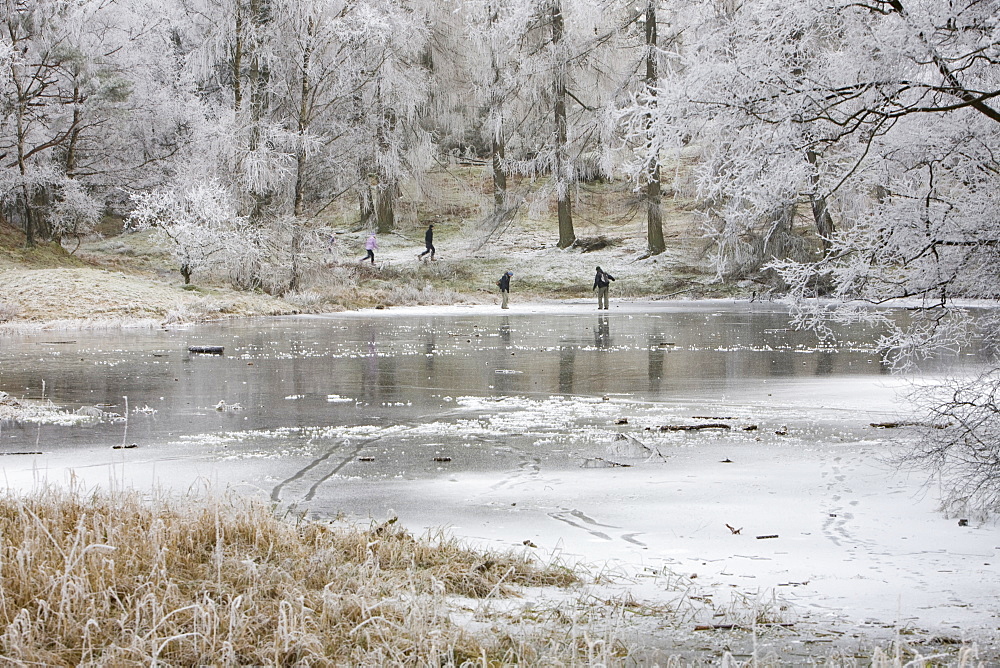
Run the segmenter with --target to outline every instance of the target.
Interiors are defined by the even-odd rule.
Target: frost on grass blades
[[[524,587],[570,587],[578,578],[559,564],[539,564],[528,555],[475,551],[441,534],[414,539],[392,520],[367,527],[339,526],[278,517],[268,505],[240,498],[207,496],[177,500],[126,493],[42,490],[27,495],[0,497],[0,532],[5,537],[0,564],[0,614],[9,621],[0,640],[0,653],[5,661],[50,665],[195,664],[257,665],[446,665],[610,661],[620,645],[594,636],[588,646],[571,622],[548,619],[468,631],[450,620],[452,613],[513,595]]]

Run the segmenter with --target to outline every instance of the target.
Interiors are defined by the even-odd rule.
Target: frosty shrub
[[[6,322],[12,320],[18,316],[20,312],[20,309],[17,305],[0,301],[0,322]]]
[[[242,221],[223,190],[213,183],[193,187],[183,192],[163,191],[135,194],[132,199],[134,207],[126,222],[126,228],[134,231],[152,229],[170,249],[185,283],[189,284],[193,273],[234,263],[245,255],[248,246],[239,233]]]
[[[284,297],[285,301],[292,305],[303,309],[312,310],[318,308],[323,302],[323,296],[316,292],[311,290],[306,290],[302,291],[287,293]]]

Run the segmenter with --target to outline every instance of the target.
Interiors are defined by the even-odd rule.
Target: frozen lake
[[[42,453],[3,457],[6,486],[22,490],[43,481],[183,489],[207,485],[250,491],[317,517],[385,518],[395,514],[413,531],[446,526],[455,534],[501,548],[531,542],[541,554],[594,564],[621,564],[638,597],[668,598],[676,592],[663,573],[677,573],[721,608],[734,591],[786,601],[793,620],[832,621],[883,628],[910,625],[982,640],[996,634],[1000,537],[994,525],[964,527],[937,512],[933,489],[881,462],[893,433],[869,425],[905,417],[907,406],[898,393],[909,383],[881,366],[872,331],[847,332],[836,346],[819,346],[813,335],[790,330],[786,311],[778,305],[719,302],[616,303],[605,315],[586,302],[516,305],[502,314],[493,306],[403,309],[235,322],[164,331],[42,332],[0,339],[0,389],[18,397],[51,399],[56,405],[121,414],[74,425],[0,424],[0,451]],[[225,346],[225,355],[191,354],[188,345]],[[953,368],[979,363],[973,356],[949,361]]]

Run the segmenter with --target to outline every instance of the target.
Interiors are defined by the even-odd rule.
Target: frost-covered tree
[[[490,221],[494,227],[507,223],[523,198],[509,192],[508,180],[511,170],[507,157],[507,145],[516,141],[517,123],[526,107],[521,85],[527,55],[528,35],[538,23],[538,4],[530,0],[457,0],[453,2],[431,2],[429,51],[431,64],[431,84],[430,109],[434,124],[441,135],[443,149],[488,159],[493,191],[493,204]]]
[[[57,147],[65,145],[79,126],[73,112],[66,113],[76,101],[66,81],[63,70],[66,61],[72,58],[69,40],[77,13],[73,8],[62,8],[61,3],[44,0],[17,2],[11,0],[3,4],[3,30],[0,44],[3,72],[0,82],[4,104],[0,108],[0,156],[3,160],[2,195],[8,213],[21,221],[28,245],[33,245],[44,224],[43,211],[53,186],[62,179],[54,154]]]
[[[203,100],[218,111],[217,133],[198,171],[219,176],[250,223],[260,228],[260,238],[283,237],[288,243],[273,243],[279,254],[258,253],[265,264],[247,271],[247,285],[283,290],[298,284],[301,241],[309,236],[312,215],[347,193],[360,194],[362,228],[376,217],[381,230],[392,229],[400,183],[419,169],[428,137],[416,121],[425,89],[421,58],[424,28],[421,16],[405,3],[380,0],[365,2],[321,2],[313,0],[186,0],[182,28],[186,59],[203,92]]]
[[[630,70],[634,79],[630,96],[625,98],[619,122],[631,155],[623,160],[625,170],[633,179],[646,215],[647,250],[650,255],[662,253],[666,249],[662,225],[662,167],[669,151],[663,141],[671,134],[663,132],[663,116],[665,112],[661,107],[661,72],[669,77],[672,52],[676,45],[677,37],[671,24],[672,8],[661,0],[647,0],[645,4],[633,6],[630,19],[625,25],[623,32],[632,38],[631,46],[639,54]]]
[[[973,325],[986,327],[979,333],[993,338],[1000,329],[995,318],[970,319],[960,300],[1000,298],[1000,218],[996,206],[1000,169],[995,149],[1000,142],[1000,47],[996,2],[915,0],[807,0],[796,3],[750,0],[737,4],[691,3],[678,16],[685,23],[680,69],[661,79],[653,127],[662,146],[690,143],[702,152],[692,180],[716,229],[722,274],[752,271],[770,262],[797,301],[798,322],[831,336],[830,321],[862,320],[883,327],[882,347],[900,364],[964,343]],[[990,374],[935,402],[935,413],[955,417],[951,426],[922,441],[916,460],[988,463],[997,457],[996,433],[1000,418],[992,402]],[[791,227],[803,219],[820,234],[822,242],[811,249],[788,245],[798,240]],[[994,495],[961,492],[955,475],[951,497],[997,510]],[[913,308],[908,319],[871,306],[903,301]],[[835,298],[831,301],[812,300],[817,294]]]
[[[970,204],[981,197],[983,177],[961,172],[989,169],[990,158],[982,148],[995,133],[996,115],[989,103],[996,94],[994,3],[969,2],[941,3],[919,0],[813,2],[790,3],[756,0],[737,4],[691,3],[676,15],[684,35],[676,67],[661,77],[653,127],[660,149],[688,143],[702,151],[693,181],[709,218],[716,222],[721,273],[735,275],[756,269],[772,259],[809,258],[790,229],[799,218],[807,219],[822,239],[818,252],[828,252],[824,272],[858,253],[835,253],[838,243],[868,247],[868,256],[856,265],[887,269],[906,261],[907,251],[877,242],[862,230],[890,230],[902,242],[898,221],[932,219],[938,190],[948,190],[947,200],[971,214]],[[934,291],[926,278],[892,294]],[[811,289],[823,289],[830,279],[814,272],[807,282]],[[903,243],[921,254],[925,246],[912,237]],[[958,241],[952,238],[933,245],[938,254]],[[834,279],[843,289],[856,290],[860,283]],[[941,202],[952,220],[958,211]],[[882,221],[860,225],[876,214]],[[912,271],[927,264],[906,262]],[[888,251],[881,260],[870,255]]]
[[[190,115],[182,100],[167,36],[158,23],[159,13],[141,1],[120,5],[94,0],[70,3],[59,0],[12,0],[4,5],[0,35],[0,170],[0,199],[8,216],[23,225],[29,245],[39,236],[46,239],[88,232],[105,212],[108,196],[115,190],[157,182],[186,144]]]
[[[373,217],[376,231],[384,233],[394,230],[396,205],[402,182],[426,168],[431,159],[431,137],[419,122],[428,91],[427,70],[425,61],[427,34],[426,16],[408,3],[373,0],[370,5],[360,6],[346,18],[351,34],[352,57],[348,66],[355,85],[346,139],[354,145],[353,161],[357,168],[362,225],[367,226]]]
[[[624,85],[629,60],[618,53],[624,11],[620,5],[608,0],[458,0],[432,4],[430,51],[432,62],[431,114],[446,147],[487,160],[493,188],[493,211],[483,219],[486,237],[507,225],[522,202],[541,209],[556,201],[560,247],[571,245],[575,238],[573,207],[581,180],[610,175],[613,170],[603,154],[613,116],[606,112]]]
[[[245,258],[243,231],[248,221],[237,213],[235,205],[229,200],[227,190],[210,183],[196,186],[180,194],[173,191],[159,191],[138,193],[133,196],[132,210],[126,222],[127,228],[136,231],[153,230],[156,237],[166,244],[176,262],[185,284],[189,284],[193,273],[225,267],[227,263],[240,262]]]
[[[633,172],[644,182],[651,182],[650,173],[666,155],[677,159],[683,147],[697,150],[698,161],[692,184],[675,183],[675,187],[689,186],[700,201],[707,229],[716,241],[719,275],[729,278],[752,275],[769,260],[802,253],[792,229],[802,194],[810,188],[805,150],[804,128],[790,118],[760,119],[760,101],[780,107],[784,102],[774,88],[792,77],[805,78],[814,51],[802,26],[809,21],[795,7],[764,1],[743,3],[696,2],[673,8],[671,32],[679,37],[671,41],[668,62],[658,77],[658,85],[642,90],[630,112],[632,143],[639,147]]]

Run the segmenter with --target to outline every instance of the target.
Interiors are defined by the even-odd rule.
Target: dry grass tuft
[[[517,655],[578,663],[572,643],[561,643],[554,657],[552,641],[473,636],[450,621],[449,594],[475,598],[507,596],[520,586],[570,585],[576,578],[567,568],[538,566],[525,556],[477,552],[442,534],[416,540],[392,522],[363,529],[280,519],[266,503],[233,497],[178,501],[142,499],[137,493],[91,493],[46,489],[24,497],[0,498],[0,661],[21,665],[298,665],[459,665],[470,662],[504,665]]]

